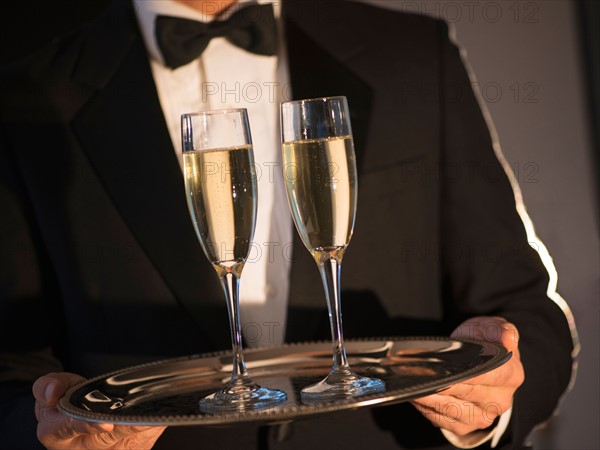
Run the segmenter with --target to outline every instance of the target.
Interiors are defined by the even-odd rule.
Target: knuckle
[[[122,442],[120,447],[126,450],[139,450],[140,448],[140,443],[134,438],[125,438]]]
[[[61,414],[56,408],[52,407],[45,407],[41,409],[41,421],[49,423],[55,423],[60,421],[62,416]]]
[[[464,390],[463,397],[470,397],[473,393],[475,389],[475,385],[471,384],[466,384],[463,386],[465,386]]]
[[[477,429],[484,429],[490,426],[496,416],[496,413],[492,413],[487,417],[480,416],[473,424],[473,426]]]
[[[54,438],[60,441],[63,441],[68,440],[71,436],[69,432],[69,430],[67,426],[59,426],[55,431],[53,435]]]
[[[116,444],[116,440],[111,433],[98,433],[100,434],[96,434],[92,435],[95,444],[94,448],[103,448],[110,447]]]
[[[483,412],[481,416],[489,422],[493,421],[496,417],[500,415],[504,412],[503,399],[497,400],[499,399],[495,399],[495,400],[486,404],[482,409]]]

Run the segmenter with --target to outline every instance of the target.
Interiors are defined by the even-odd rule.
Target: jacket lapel
[[[83,148],[121,214],[157,269],[182,305],[191,312],[215,348],[229,348],[227,316],[224,299],[215,273],[202,252],[191,223],[185,199],[182,174],[163,118],[142,39],[135,31],[134,16],[121,5],[90,33],[74,76],[75,82],[97,90],[73,121],[73,128]],[[98,44],[110,36],[109,46],[100,54],[93,49]]]
[[[358,167],[360,168],[367,137],[372,105],[372,89],[354,74],[345,60],[361,50],[359,46],[349,51],[345,44],[333,41],[327,37],[334,34],[326,26],[330,21],[325,8],[319,8],[318,2],[290,1],[284,4],[286,42],[292,95],[294,100],[343,95],[347,97],[350,109],[350,115]],[[291,272],[289,293],[288,320],[286,335],[286,340],[299,341],[328,337],[323,335],[328,329],[324,291],[318,271],[314,261],[294,230],[293,262]],[[310,16],[319,23],[313,25],[309,33],[303,25]],[[335,58],[329,51],[335,51],[339,54]],[[325,49],[325,41],[330,46]],[[318,32],[324,31],[323,36]]]

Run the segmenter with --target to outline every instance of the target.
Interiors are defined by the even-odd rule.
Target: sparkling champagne
[[[381,380],[358,375],[351,369],[346,355],[343,332],[341,306],[341,270],[342,258],[352,236],[357,202],[357,175],[347,97],[338,96],[299,100],[281,103],[281,116],[284,168],[284,175],[289,204],[298,233],[317,264],[323,284],[328,308],[332,340],[333,367],[328,375],[320,381],[305,387],[301,391],[302,402],[311,404],[333,399],[341,399],[385,390],[385,383]]]
[[[354,222],[357,198],[357,182],[356,165],[353,147],[353,141],[351,136],[338,137],[290,142],[283,143],[284,175],[289,202],[296,227],[306,247],[316,259],[319,253],[343,252],[351,238]]]
[[[184,153],[185,184],[188,206],[197,235],[208,258],[218,271],[235,266],[240,270],[248,256],[253,235],[257,208],[257,187],[252,145],[240,147],[205,151],[190,151]]]

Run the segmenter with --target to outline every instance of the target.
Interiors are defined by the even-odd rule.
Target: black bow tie
[[[155,24],[155,35],[166,65],[172,68],[176,68],[192,61],[202,53],[213,37],[225,37],[229,42],[250,52],[262,55],[274,55],[277,51],[277,36],[272,4],[253,4],[237,11],[226,20],[206,23],[169,16],[157,16]]]

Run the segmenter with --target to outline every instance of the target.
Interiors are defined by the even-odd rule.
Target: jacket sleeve
[[[534,427],[551,416],[571,380],[576,335],[568,307],[553,289],[549,275],[554,269],[543,245],[537,239],[521,201],[517,184],[501,153],[492,124],[486,122],[485,105],[479,102],[459,49],[449,39],[447,26],[440,21],[439,34],[442,119],[441,228],[444,309],[457,324],[469,317],[480,315],[502,316],[516,325],[520,335],[519,348],[525,372],[525,381],[515,394],[511,423],[503,438],[504,444],[518,448]],[[539,255],[546,256],[544,263]]]
[[[7,144],[5,128],[0,128],[0,437],[0,449],[29,448],[42,448],[36,438],[36,419],[34,413],[34,401],[31,389],[34,380],[48,372],[61,370],[61,365],[54,352],[61,335],[61,311],[57,293],[57,286],[43,249],[42,238],[35,228],[34,209],[27,200],[26,188]],[[11,120],[6,117],[7,105],[3,104],[2,111],[3,127],[11,126]]]

